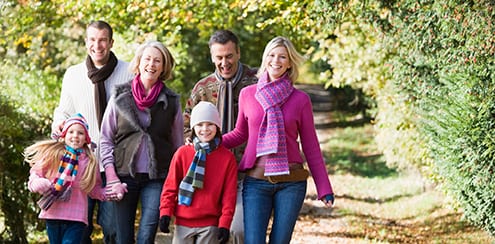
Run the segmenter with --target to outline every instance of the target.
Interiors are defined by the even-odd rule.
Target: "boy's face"
[[[86,141],[86,133],[84,127],[80,124],[75,123],[68,128],[64,139],[65,144],[75,149],[77,149],[81,148],[85,145]]]
[[[201,142],[208,142],[212,140],[215,136],[217,132],[217,126],[214,124],[210,122],[200,122],[194,126],[194,130],[196,135]]]

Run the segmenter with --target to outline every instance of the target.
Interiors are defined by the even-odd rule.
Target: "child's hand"
[[[230,234],[229,230],[225,228],[219,228],[218,240],[220,244],[226,244],[228,242]]]
[[[170,216],[164,215],[162,217],[161,215],[159,222],[159,226],[160,230],[164,233],[170,233],[169,227],[170,221]]]
[[[48,179],[44,178],[37,178],[31,180],[30,184],[28,184],[28,189],[32,192],[42,194],[49,190],[51,188],[52,184]]]

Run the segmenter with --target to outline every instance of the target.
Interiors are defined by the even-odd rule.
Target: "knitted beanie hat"
[[[88,132],[89,128],[89,126],[86,120],[81,113],[77,113],[65,120],[63,129],[60,136],[62,138],[64,138],[70,126],[71,126],[74,124],[78,124],[82,125],[85,130],[86,139],[86,143],[89,144],[91,143],[91,140]]]
[[[216,107],[216,106],[209,102],[203,101],[202,101],[193,107],[191,114],[190,125],[191,129],[196,125],[199,123],[204,122],[210,122],[216,125],[220,128],[221,128],[220,123],[220,118],[219,113]]]

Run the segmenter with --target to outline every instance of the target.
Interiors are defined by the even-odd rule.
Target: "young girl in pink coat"
[[[87,196],[100,200],[107,200],[105,189],[101,187],[100,175],[96,160],[91,148],[91,140],[88,134],[88,125],[84,117],[80,114],[76,114],[66,120],[61,134],[53,139],[40,141],[26,148],[24,152],[25,160],[32,166],[28,183],[28,189],[32,192],[43,195],[38,202],[41,211],[38,217],[46,220],[47,233],[51,244],[58,243],[80,243],[83,232],[88,222],[87,216],[88,206]],[[125,185],[119,184],[108,190],[108,195],[122,194],[126,189]]]

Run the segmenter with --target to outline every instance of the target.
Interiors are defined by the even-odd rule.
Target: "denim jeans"
[[[85,229],[82,236],[81,244],[92,244],[91,235],[94,229],[93,222],[93,216],[96,205],[98,205],[97,216],[97,222],[102,228],[103,236],[105,244],[116,244],[116,226],[115,228],[116,223],[114,215],[114,211],[113,202],[103,202],[98,200],[92,199],[88,197],[88,225]],[[106,184],[106,179],[103,171],[101,175],[102,179],[102,185],[105,186]]]
[[[50,244],[79,244],[81,241],[82,235],[86,227],[85,223],[76,221],[60,220],[46,220],[46,228]]]
[[[285,182],[273,184],[267,181],[246,176],[244,181],[242,197],[243,195],[244,213],[245,243],[254,244],[265,244],[268,224],[273,211],[273,218],[272,229],[269,238],[269,243],[274,244],[286,244],[290,242],[295,225],[306,194],[307,181],[289,182]]]
[[[164,180],[151,180],[148,178],[148,174],[136,174],[135,179],[129,176],[125,177],[120,177],[121,183],[126,183],[128,192],[125,194],[122,200],[114,202],[115,209],[117,236],[117,243],[121,244],[126,243],[134,243],[134,226],[138,204],[139,201],[141,205],[141,218],[140,218],[136,243],[139,244],[154,244],[159,218],[159,208],[161,192],[163,186]]]

